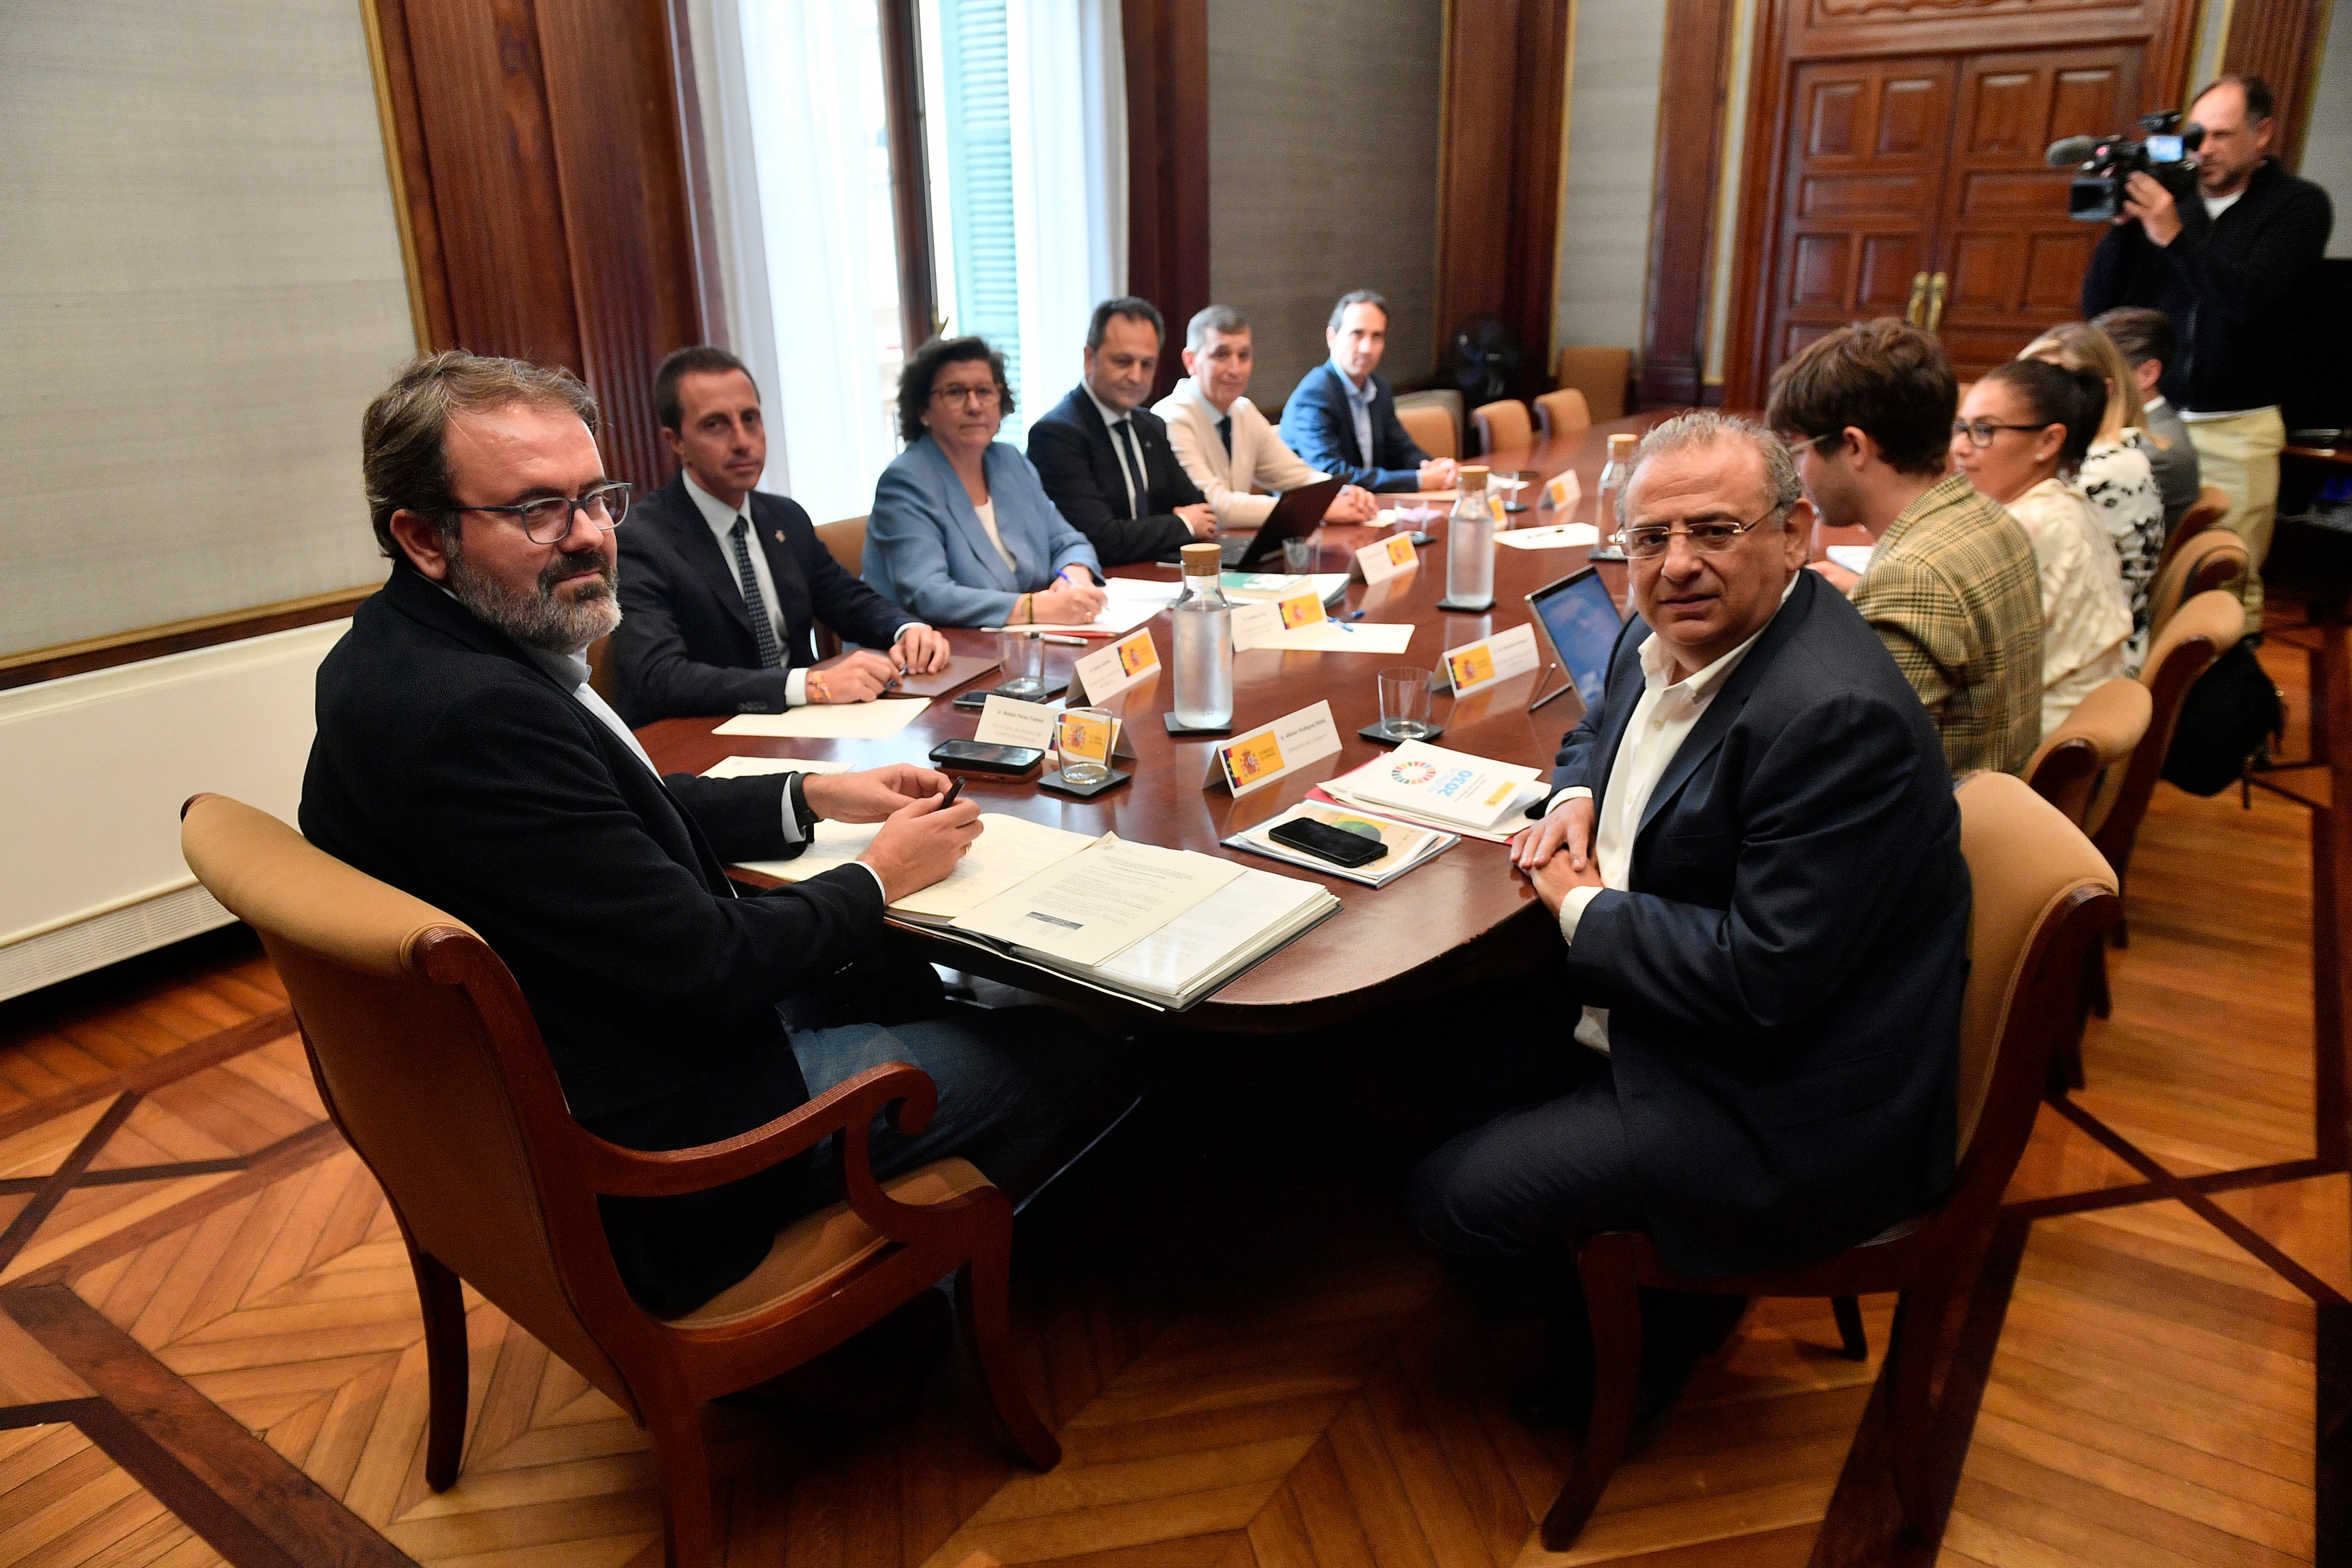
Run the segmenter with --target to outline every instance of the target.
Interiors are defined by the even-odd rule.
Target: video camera
[[[2179,200],[2194,193],[2193,163],[2189,160],[2204,141],[2204,127],[2191,122],[2183,130],[2179,111],[2159,111],[2139,117],[2140,140],[2133,140],[2122,132],[2111,137],[2074,136],[2060,140],[2046,149],[2045,161],[2053,169],[2079,163],[2080,167],[2069,188],[2068,216],[2078,221],[2104,222],[2113,220],[2122,210],[2126,182],[2133,173],[2146,172],[2167,186]]]

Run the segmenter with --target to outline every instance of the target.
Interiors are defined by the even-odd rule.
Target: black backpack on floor
[[[2200,797],[2216,795],[2240,778],[2246,764],[2268,738],[2283,735],[2284,712],[2280,693],[2260,664],[2252,640],[2241,640],[2216,660],[2188,691],[2161,773],[2162,779]]]

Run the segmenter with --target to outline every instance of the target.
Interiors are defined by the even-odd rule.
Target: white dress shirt
[[[1003,541],[996,519],[993,502],[992,499],[974,504],[975,512],[990,542],[1009,568],[1018,573],[1018,564],[1013,553]]]
[[[2124,675],[2134,623],[2119,556],[2080,488],[2054,477],[2040,481],[2006,506],[2034,544],[2045,621],[2042,680],[2042,726],[2045,737],[2062,724],[2092,689]]]
[[[1115,408],[1102,401],[1083,381],[1081,386],[1104,420],[1124,483],[1128,502],[1127,518],[1135,519],[1148,515],[1143,504],[1150,497],[1137,493],[1139,472],[1148,486],[1148,473],[1143,467],[1145,460],[1140,441],[1130,421],[1129,411]],[[1129,467],[1130,457],[1135,468]]]
[[[1685,679],[1674,680],[1675,653],[1654,631],[1637,651],[1644,678],[1644,690],[1622,736],[1608,778],[1612,791],[1597,822],[1592,851],[1603,886],[1573,888],[1564,896],[1558,920],[1564,938],[1572,946],[1582,914],[1601,891],[1629,889],[1632,856],[1643,816],[1656,785],[1705,711],[1769,625],[1730,651]],[[1573,1037],[1603,1055],[1609,1053],[1608,1009],[1586,1005]],[[1592,797],[1588,786],[1570,786],[1559,791],[1549,809],[1555,811],[1570,800]],[[1780,600],[1784,606],[1798,580],[1792,575]]]
[[[1352,424],[1359,444],[1360,465],[1370,468],[1381,468],[1373,450],[1371,408],[1376,394],[1372,375],[1369,373],[1360,384],[1349,375],[1334,359],[1328,362],[1333,374],[1339,379],[1350,409]]]

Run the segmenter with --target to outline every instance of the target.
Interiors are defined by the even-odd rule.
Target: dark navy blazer
[[[1397,417],[1394,395],[1387,381],[1375,372],[1371,378],[1374,396],[1369,411],[1374,450],[1368,454],[1360,449],[1343,379],[1328,361],[1306,374],[1283,407],[1278,433],[1304,461],[1325,473],[1377,492],[1412,492],[1420,489],[1419,467],[1429,456],[1414,443]]]

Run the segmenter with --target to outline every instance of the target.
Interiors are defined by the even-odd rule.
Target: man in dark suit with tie
[[[1214,512],[1177,458],[1161,418],[1142,405],[1150,395],[1165,334],[1158,308],[1141,299],[1122,296],[1097,305],[1087,332],[1081,384],[1029,428],[1028,456],[1048,494],[1066,519],[1092,542],[1104,566],[1173,557],[1181,546],[1215,532]]]
[[[1384,352],[1388,325],[1387,302],[1370,289],[1344,294],[1333,310],[1326,333],[1331,358],[1305,375],[1284,406],[1279,426],[1280,436],[1303,460],[1328,474],[1377,493],[1449,489],[1456,481],[1456,466],[1449,459],[1432,458],[1414,442],[1397,418],[1393,391],[1377,369]]]
[[[1099,1049],[1059,1016],[953,1005],[918,994],[929,967],[884,954],[885,903],[945,877],[980,831],[974,802],[943,805],[944,776],[906,763],[856,773],[714,779],[657,773],[639,742],[588,683],[584,648],[614,623],[615,530],[634,521],[626,487],[607,481],[593,437],[594,401],[568,372],[450,352],[415,362],[368,408],[361,436],[373,527],[394,571],[320,668],[315,740],[302,789],[300,827],[320,848],[467,921],[499,953],[532,1010],[572,1113],[593,1133],[635,1150],[684,1148],[747,1132],[874,1065],[907,1060],[929,1072],[940,1090],[937,1115],[920,1134],[875,1133],[875,1167],[885,1173],[960,1152],[1014,1192],[1043,1178],[1103,1070]],[[684,1197],[600,1201],[621,1277],[651,1311],[683,1313],[751,1272],[786,1221],[838,1197],[830,1170],[806,1158]],[[821,819],[880,825],[856,861],[759,897],[740,896],[723,873],[727,862],[797,856]]]
[[[1929,718],[1876,634],[1840,593],[1805,567],[1811,521],[1792,459],[1777,437],[1745,419],[1701,412],[1662,424],[1642,442],[1621,508],[1634,608],[1611,658],[1603,691],[1562,745],[1548,816],[1517,837],[1513,853],[1566,942],[1557,990],[1490,1002],[1450,1049],[1470,1128],[1427,1159],[1414,1175],[1413,1205],[1423,1235],[1469,1278],[1552,1313],[1552,1363],[1517,1406],[1531,1420],[1573,1420],[1591,1367],[1566,1242],[1579,1234],[1640,1227],[1676,1271],[1710,1277],[1791,1264],[1861,1242],[1933,1203],[1954,1174],[1957,1049],[1970,897],[1951,778]],[[1652,1371],[1653,1403],[1668,1398],[1705,1337],[1668,1334],[1680,1363]]]
[[[922,674],[946,667],[950,653],[946,637],[885,599],[833,559],[803,508],[788,498],[753,490],[766,465],[766,441],[758,390],[739,359],[712,346],[677,350],[661,364],[654,385],[656,412],[682,471],[638,504],[620,545],[622,621],[607,651],[617,668],[616,706],[633,726],[670,716],[776,712],[805,703],[867,701],[884,693],[903,668]],[[862,648],[820,663],[814,634],[819,622]]]

